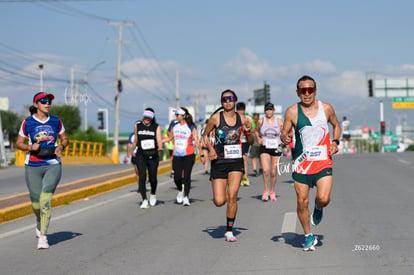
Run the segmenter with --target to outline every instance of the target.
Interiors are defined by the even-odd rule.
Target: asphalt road
[[[238,213],[235,225],[235,231],[238,241],[234,243],[225,243],[223,236],[225,229],[225,207],[217,208],[212,202],[211,186],[199,163],[195,165],[193,173],[193,187],[190,195],[192,206],[184,207],[175,203],[176,190],[168,175],[159,177],[158,204],[145,210],[139,208],[140,199],[136,193],[136,186],[132,185],[88,199],[54,209],[49,234],[50,249],[37,251],[34,230],[34,216],[28,217],[0,225],[0,274],[230,274],[414,274],[413,203],[414,153],[388,154],[339,155],[334,157],[334,185],[330,205],[324,210],[324,218],[319,226],[311,228],[319,240],[316,251],[304,252],[302,246],[304,239],[303,232],[296,216],[296,200],[290,174],[284,172],[278,179],[277,190],[278,202],[262,202],[260,198],[263,191],[262,177],[251,178],[251,186],[240,188]],[[287,165],[283,171],[288,172],[288,160],[283,158],[282,163]],[[313,202],[315,189],[309,199]]]

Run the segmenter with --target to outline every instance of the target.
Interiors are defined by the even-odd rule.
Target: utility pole
[[[121,21],[117,23],[111,22],[108,24],[119,24],[118,49],[118,54],[116,74],[117,86],[116,84],[115,106],[115,110],[114,133],[114,139],[113,160],[115,163],[119,163],[118,155],[119,139],[119,125],[120,121],[119,117],[120,101],[120,95],[122,91],[121,70],[122,53],[122,49],[123,39],[122,41],[123,33],[123,25],[131,25],[134,23],[123,22],[125,21]]]
[[[1,166],[3,167],[7,167],[8,165],[7,159],[6,156],[4,143],[3,130],[2,126],[1,111],[0,114],[0,144],[1,160]]]

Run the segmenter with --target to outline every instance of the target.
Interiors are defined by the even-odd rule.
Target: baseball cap
[[[186,113],[183,109],[179,108],[180,109],[175,109],[174,111],[176,115],[185,115]]]
[[[268,109],[273,110],[274,110],[274,105],[271,103],[269,102],[265,104],[264,109],[266,110],[270,110]]]
[[[42,92],[40,92],[35,95],[33,99],[33,103],[35,103],[41,99],[47,97],[48,97],[52,100],[54,100],[54,95],[50,93]]]

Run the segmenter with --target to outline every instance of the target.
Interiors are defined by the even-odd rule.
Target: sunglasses
[[[234,102],[236,101],[236,97],[234,96],[224,96],[221,98],[221,102]]]
[[[313,87],[310,87],[306,88],[299,88],[298,91],[300,94],[305,95],[306,93],[313,94],[315,92],[315,88]]]
[[[42,104],[47,104],[51,105],[52,101],[50,98],[43,98],[37,101],[40,102]]]

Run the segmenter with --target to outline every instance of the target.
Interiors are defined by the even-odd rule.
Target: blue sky
[[[44,64],[43,76],[45,89],[55,94],[55,103],[63,104],[70,89],[71,69],[76,80],[89,82],[89,86],[79,85],[79,93],[84,94],[86,88],[90,100],[87,105],[88,123],[97,127],[97,108],[109,108],[109,129],[113,131],[114,100],[116,89],[117,42],[120,21],[135,24],[123,26],[122,67],[123,91],[121,95],[120,132],[131,132],[135,120],[140,118],[144,107],[154,107],[159,124],[163,126],[168,122],[168,106],[175,106],[176,71],[179,72],[180,106],[195,105],[198,99],[201,118],[206,104],[218,104],[221,91],[228,88],[234,89],[242,102],[254,96],[252,90],[262,88],[265,81],[271,86],[271,102],[283,106],[283,110],[297,101],[295,86],[297,79],[304,74],[312,75],[318,83],[318,98],[332,104],[339,119],[347,115],[353,128],[367,126],[379,128],[379,98],[368,98],[367,73],[374,73],[377,79],[414,79],[412,20],[414,1],[329,1],[225,0],[197,1],[193,0],[117,1],[34,1],[0,1],[0,97],[9,97],[11,110],[20,114],[25,114],[34,94],[39,88],[39,75],[38,64]],[[414,125],[414,109],[392,109],[389,100],[385,105],[385,120],[393,127],[406,115],[408,124]],[[80,102],[80,114],[84,116],[84,103]]]

